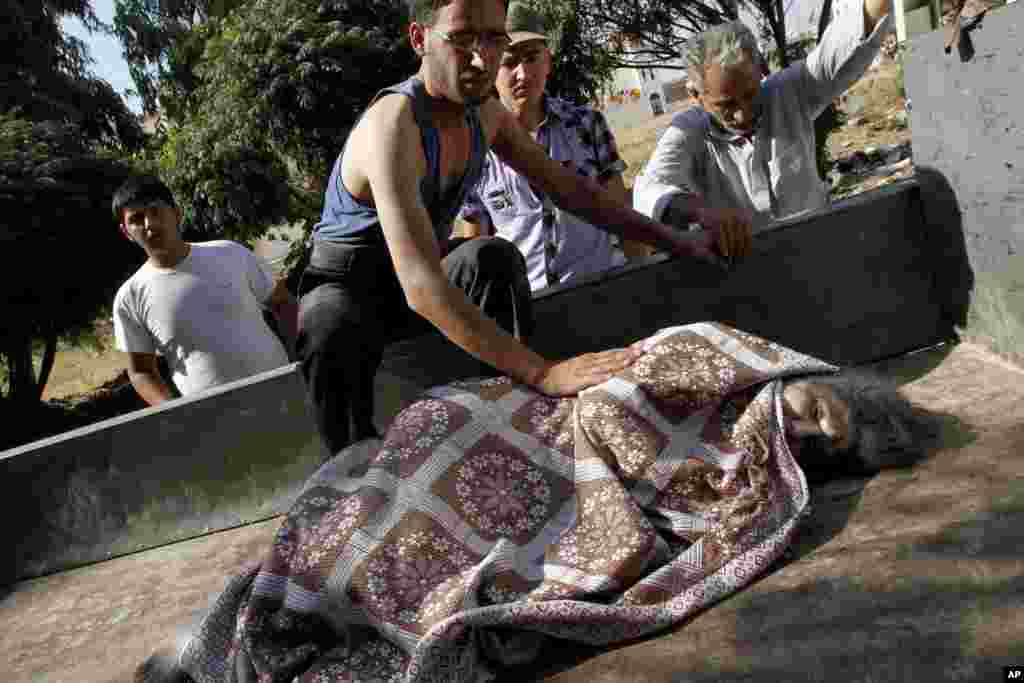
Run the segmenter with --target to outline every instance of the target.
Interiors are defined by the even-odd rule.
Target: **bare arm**
[[[129,362],[128,375],[133,386],[142,399],[150,406],[156,406],[175,398],[174,392],[165,382],[160,374],[156,355],[151,353],[134,353],[129,353]]]
[[[605,189],[611,196],[627,205],[632,205],[631,193],[626,187],[621,174],[616,173],[599,181]],[[655,253],[655,249],[644,243],[623,238],[621,246],[623,252],[627,258],[631,258],[650,255]]]
[[[448,281],[441,267],[440,250],[426,209],[418,192],[426,167],[416,126],[406,98],[395,96],[381,99],[357,127],[352,141],[353,163],[365,169],[366,176],[400,283],[410,308],[433,324],[455,344],[513,378],[551,395],[571,395],[583,388],[604,381],[630,364],[639,354],[634,350],[617,350],[585,355],[562,363],[552,363],[526,347],[488,318]],[[413,158],[409,160],[409,150],[418,150]]]
[[[605,193],[597,183],[565,169],[558,163],[550,159],[512,115],[493,99],[481,106],[481,112],[489,130],[494,130],[493,150],[506,163],[530,181],[532,185],[551,197],[555,204],[594,225],[631,239],[675,251],[685,251],[667,226],[655,222],[639,214]]]
[[[816,118],[825,108],[863,76],[878,53],[884,36],[893,24],[892,16],[883,22],[883,18],[889,13],[891,0],[864,0],[859,13],[854,6],[847,12],[839,14],[829,25],[818,44],[808,55],[806,59],[790,67],[793,71],[784,77],[789,70],[781,71],[777,82],[780,88],[796,87],[807,108],[807,114],[812,119]]]
[[[625,184],[621,173],[615,173],[599,181],[602,186],[610,198],[624,205],[628,206],[632,205],[630,193],[625,186]]]
[[[551,197],[559,207],[582,218],[592,224],[631,240],[639,241],[681,255],[719,263],[714,247],[726,258],[744,257],[750,250],[750,230],[725,231],[713,225],[706,234],[683,233],[638,213],[593,181],[565,169],[558,163],[551,160],[522,127],[512,114],[492,100],[480,108],[490,129],[495,131],[493,146],[495,152],[517,171],[529,179],[532,184]]]

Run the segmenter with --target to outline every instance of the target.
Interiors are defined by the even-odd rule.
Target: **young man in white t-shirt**
[[[227,240],[193,243],[182,240],[180,229],[182,214],[167,186],[154,176],[129,179],[115,194],[112,207],[123,233],[147,252],[148,260],[120,288],[113,303],[116,348],[129,354],[129,377],[136,391],[151,406],[174,398],[173,389],[164,381],[158,369],[158,354],[167,360],[174,384],[183,396],[285,365],[289,361],[286,348],[263,319],[263,307],[270,308],[284,337],[292,343],[297,329],[297,304],[280,279],[276,285],[269,269],[256,255],[242,245]]]

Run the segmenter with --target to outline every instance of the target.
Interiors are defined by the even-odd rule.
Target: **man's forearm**
[[[445,280],[434,287],[424,287],[419,291],[406,291],[410,307],[440,330],[448,339],[472,355],[518,381],[535,387],[551,364],[545,359],[527,347],[485,315],[467,299],[463,292]]]
[[[699,223],[699,210],[705,207],[703,200],[697,195],[688,193],[673,196],[663,213],[661,218],[662,222],[675,227],[684,229],[693,223]]]
[[[138,395],[150,406],[156,406],[175,398],[174,393],[158,373],[129,372],[129,378]]]
[[[597,183],[587,178],[579,178],[570,190],[552,197],[556,204],[561,208],[604,230],[630,240],[643,242],[660,249],[678,247],[677,243],[672,240],[672,229],[662,223],[653,220],[608,196]]]

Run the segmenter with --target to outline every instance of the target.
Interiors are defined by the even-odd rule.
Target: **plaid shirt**
[[[528,181],[490,152],[480,182],[464,204],[460,217],[493,228],[493,233],[516,244],[526,259],[531,288],[535,290],[624,264],[625,259],[615,237],[555,207],[550,199],[533,190]],[[601,113],[546,95],[543,104],[547,116],[538,130],[537,140],[551,158],[582,175],[602,181],[623,171],[627,165],[619,156],[614,137]]]

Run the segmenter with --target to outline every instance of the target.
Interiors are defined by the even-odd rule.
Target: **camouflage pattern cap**
[[[537,11],[521,0],[511,0],[507,12],[506,30],[511,38],[510,47],[532,40],[543,40],[548,44],[549,40],[543,20]]]

